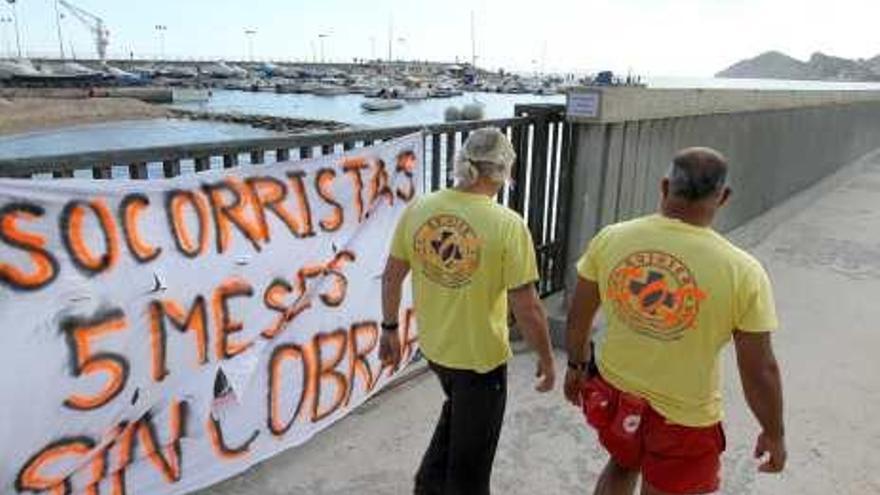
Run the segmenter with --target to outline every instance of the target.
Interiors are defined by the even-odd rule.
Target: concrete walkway
[[[728,450],[725,457],[724,494],[880,494],[880,337],[880,229],[880,157],[864,160],[731,235],[734,239],[757,254],[766,265],[774,282],[783,327],[774,341],[784,370],[790,461],[788,471],[781,476],[758,475],[751,454],[758,428],[744,404],[731,354],[727,355]],[[238,477],[202,492],[214,494],[411,494],[411,478],[428,441],[440,404],[441,392],[433,377],[426,375],[391,393],[382,395],[305,446],[282,454]],[[560,391],[541,396],[531,389],[533,367],[531,355],[520,355],[511,363],[510,400],[493,481],[494,493],[505,495],[589,493],[605,461],[592,432],[585,427],[579,411],[565,404]],[[560,370],[565,359],[559,355]]]

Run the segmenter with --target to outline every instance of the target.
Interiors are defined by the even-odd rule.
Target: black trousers
[[[485,374],[472,371],[450,369],[434,363],[428,363],[438,377],[446,398],[430,444],[424,456],[415,479],[415,495],[489,495],[491,471],[502,426],[507,396],[507,367],[503,365]]]

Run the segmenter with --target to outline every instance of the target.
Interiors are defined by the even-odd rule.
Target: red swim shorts
[[[688,427],[669,422],[655,410],[643,399],[616,389],[599,376],[589,381],[583,391],[583,409],[588,423],[597,430],[600,441],[616,463],[625,468],[640,471],[645,482],[655,489],[672,494],[704,494],[718,491],[720,483],[720,456],[725,448],[725,438],[721,423],[707,427]]]

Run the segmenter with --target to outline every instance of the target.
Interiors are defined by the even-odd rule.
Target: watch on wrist
[[[399,322],[395,322],[391,323],[387,322],[383,322],[381,325],[382,330],[387,332],[396,331],[399,329]]]
[[[586,372],[588,367],[588,362],[579,362],[568,360],[567,366],[571,370],[579,372]]]

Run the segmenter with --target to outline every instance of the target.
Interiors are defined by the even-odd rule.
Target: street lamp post
[[[160,25],[155,25],[155,29],[159,35],[160,41],[160,57],[163,61],[165,58],[165,34],[167,31],[167,26],[159,24]]]
[[[245,34],[248,39],[248,52],[250,61],[253,62],[254,60],[253,36],[257,34],[257,31],[253,29],[246,29]]]
[[[402,62],[405,58],[405,45],[407,40],[403,37],[398,37],[397,41],[401,48],[399,50],[398,55],[398,59],[402,60]]]
[[[324,39],[330,37],[330,34],[324,33],[318,35],[320,42],[320,47],[321,63],[324,64],[325,62],[324,41]]]

